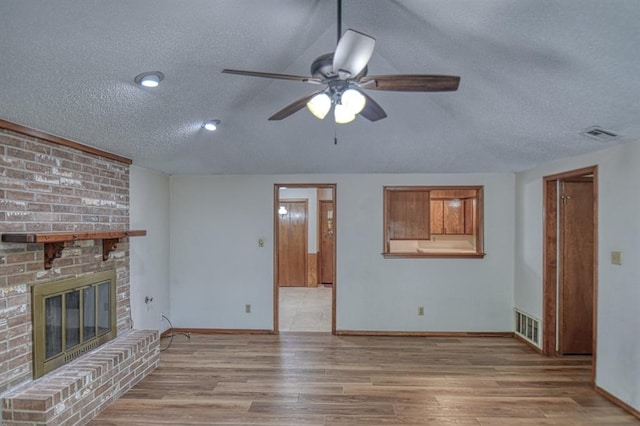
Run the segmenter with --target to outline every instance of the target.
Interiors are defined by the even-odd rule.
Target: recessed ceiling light
[[[215,131],[221,122],[220,120],[209,120],[204,122],[203,122],[201,127],[209,131]]]
[[[134,82],[139,85],[152,88],[158,86],[160,82],[164,79],[164,74],[159,71],[154,71],[150,72],[145,72],[138,75],[134,78]]]

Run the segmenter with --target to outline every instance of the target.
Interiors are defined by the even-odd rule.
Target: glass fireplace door
[[[93,339],[96,335],[96,315],[95,286],[91,286],[83,289],[83,335],[84,339]]]
[[[115,271],[109,271],[89,275],[59,282],[42,284],[33,287],[34,349],[34,377],[38,377],[70,361],[116,336],[115,297],[116,286]]]
[[[45,300],[45,316],[46,320],[45,327],[45,336],[47,337],[45,341],[46,353],[46,358],[50,358],[59,354],[62,352],[62,344],[63,340],[62,331],[62,314],[63,310],[62,303],[62,296],[60,295],[50,297]]]

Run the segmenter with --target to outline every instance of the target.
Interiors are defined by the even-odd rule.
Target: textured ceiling
[[[352,28],[377,38],[375,51],[369,63],[369,74],[412,73],[461,75],[458,92],[424,93],[368,92],[388,113],[388,118],[373,123],[359,117],[351,124],[335,126],[330,118],[320,122],[304,109],[282,121],[267,121],[274,112],[318,87],[303,83],[220,74],[224,67],[308,76],[310,63],[319,55],[333,51],[336,41],[336,0],[0,0],[0,118],[132,158],[135,164],[172,174],[484,172],[511,172],[608,146],[578,134],[594,124],[624,135],[616,143],[640,140],[640,1],[636,0],[401,0],[343,0],[343,29]],[[137,73],[160,69],[167,77],[157,89],[140,88],[132,82]],[[202,121],[214,118],[223,121],[217,133],[201,130]]]

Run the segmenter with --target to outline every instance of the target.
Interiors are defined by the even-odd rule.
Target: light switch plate
[[[611,264],[618,265],[622,265],[622,252],[620,251],[611,251]]]

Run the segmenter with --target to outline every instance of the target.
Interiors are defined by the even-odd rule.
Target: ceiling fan
[[[352,122],[358,114],[370,121],[374,122],[387,117],[383,108],[362,90],[377,90],[407,92],[432,92],[457,90],[460,80],[460,76],[413,74],[400,74],[367,76],[368,64],[374,50],[375,38],[349,28],[341,36],[341,0],[338,0],[338,42],[335,52],[322,55],[315,59],[311,66],[311,76],[304,76],[232,69],[223,69],[222,73],[265,78],[299,81],[324,86],[323,88],[308,94],[285,107],[271,116],[268,120],[281,120],[300,110],[306,105],[313,115],[320,119],[324,119],[333,105],[336,124]]]

